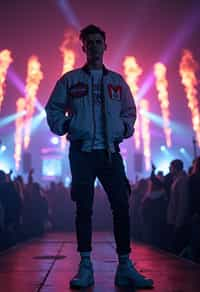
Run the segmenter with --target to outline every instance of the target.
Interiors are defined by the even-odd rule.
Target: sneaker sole
[[[115,279],[115,285],[119,287],[131,287],[135,288],[135,286],[133,282],[132,280],[132,282],[128,280],[123,280],[119,279],[121,280]]]
[[[79,289],[86,288],[90,287],[94,285],[94,282],[92,282],[86,285],[82,285],[78,284],[80,285],[76,284],[71,284],[70,282],[70,288],[73,289]]]
[[[115,285],[119,287],[128,287],[138,289],[152,289],[154,288],[153,283],[148,285],[136,285],[134,281],[130,279],[125,280],[117,279],[115,281]]]

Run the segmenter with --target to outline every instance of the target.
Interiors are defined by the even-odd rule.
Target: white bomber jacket
[[[90,151],[92,149],[94,141],[96,128],[94,114],[94,99],[92,95],[93,81],[86,64],[84,67],[74,70],[63,75],[57,82],[51,94],[46,106],[47,120],[49,126],[52,132],[58,135],[63,135],[68,133],[67,138],[71,141],[82,141],[82,150]],[[125,138],[132,136],[134,131],[134,125],[136,118],[136,108],[133,97],[127,84],[119,74],[109,70],[103,67],[103,71],[102,84],[101,88],[103,100],[103,107],[105,134],[108,149],[112,149],[113,143],[120,143]],[[84,149],[84,144],[90,145],[89,149]]]

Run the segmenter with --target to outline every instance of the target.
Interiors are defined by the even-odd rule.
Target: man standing
[[[90,257],[91,250],[92,226],[91,222],[94,191],[94,180],[98,177],[108,196],[113,215],[114,234],[119,262],[115,278],[115,284],[119,286],[128,286],[132,284],[137,287],[148,288],[153,286],[153,281],[146,278],[137,272],[129,258],[130,249],[130,234],[129,209],[127,183],[122,159],[119,150],[119,143],[133,135],[136,116],[136,109],[132,95],[128,86],[120,75],[107,69],[103,64],[103,56],[106,49],[106,39],[105,32],[95,25],[90,25],[81,30],[80,35],[83,51],[86,55],[86,63],[83,67],[64,74],[57,82],[55,87],[46,106],[47,120],[50,128],[56,135],[63,135],[67,132],[70,143],[69,156],[72,179],[71,199],[76,202],[76,222],[77,250],[80,254],[81,259],[78,272],[69,283],[71,288],[84,288],[94,284],[93,269]]]

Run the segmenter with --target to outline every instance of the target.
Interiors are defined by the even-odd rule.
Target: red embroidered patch
[[[82,97],[88,95],[88,85],[84,83],[80,82],[78,82],[78,83],[74,85],[69,88],[69,93],[71,97],[76,98]]]
[[[113,99],[117,100],[121,100],[121,93],[122,89],[120,85],[119,87],[117,84],[117,86],[110,84],[108,84],[108,89],[110,98]]]

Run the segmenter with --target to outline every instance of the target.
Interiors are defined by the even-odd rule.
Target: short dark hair
[[[106,35],[104,31],[102,29],[95,25],[91,24],[83,28],[80,32],[80,39],[83,43],[84,42],[89,34],[94,34],[99,33],[103,38],[105,42],[106,38]]]

